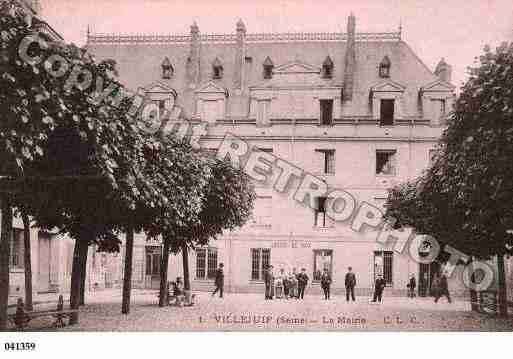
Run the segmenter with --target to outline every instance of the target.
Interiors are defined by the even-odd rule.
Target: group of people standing
[[[430,293],[434,298],[434,302],[437,303],[439,299],[443,296],[447,297],[448,303],[452,303],[449,291],[448,283],[448,279],[445,273],[440,273],[436,272],[434,275],[429,287]],[[416,280],[414,275],[412,274],[409,281],[407,285],[408,293],[408,297],[413,299],[416,295],[415,290],[417,285]]]
[[[305,290],[309,282],[309,278],[304,267],[298,274],[295,267],[292,272],[286,273],[282,267],[277,275],[274,274],[272,265],[268,265],[264,272],[265,296],[265,300],[280,299],[304,299]],[[448,280],[445,274],[436,273],[433,278],[430,289],[431,293],[435,298],[435,304],[444,295],[451,304],[451,299],[448,286]],[[355,301],[356,274],[352,271],[352,267],[349,266],[345,278],[346,301]],[[320,276],[320,285],[323,291],[325,301],[330,299],[330,290],[332,282],[332,278],[327,268],[325,268]],[[375,280],[373,297],[372,302],[381,302],[384,290],[386,286],[386,282],[382,275],[378,274]],[[224,278],[223,263],[220,263],[215,275],[215,289],[212,295],[213,297],[217,292],[222,299],[223,296]],[[407,289],[408,297],[415,298],[415,290],[417,285],[415,276],[411,275],[407,285]],[[177,278],[175,286],[175,293],[180,291],[181,278]]]
[[[301,272],[297,273],[295,268],[290,272],[286,274],[282,267],[277,275],[274,275],[273,266],[269,264],[264,273],[265,295],[266,300],[289,298],[302,299],[304,298],[305,289],[309,280],[305,267],[301,269]]]
[[[295,268],[290,272],[287,275],[282,267],[277,275],[274,275],[273,266],[269,265],[264,271],[265,297],[266,300],[295,298],[296,299],[303,299],[304,295],[309,279],[305,268],[301,268],[301,272],[297,273]],[[352,271],[352,267],[348,267],[348,271],[345,276],[346,299],[349,303],[350,300],[355,301],[356,274]],[[332,277],[326,267],[320,275],[320,285],[323,291],[325,300],[329,300],[331,295],[330,290],[332,282]],[[385,281],[380,274],[375,283],[375,288],[373,298],[373,302],[377,301],[381,302],[384,289],[386,285]]]

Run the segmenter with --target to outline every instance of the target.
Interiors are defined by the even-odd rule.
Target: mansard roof
[[[183,101],[184,111],[193,111],[193,94],[201,85],[192,86],[187,77],[187,60],[190,54],[190,35],[150,36],[131,36],[91,35],[87,44],[88,50],[95,55],[98,60],[111,58],[117,61],[120,81],[132,89],[159,79],[165,84],[179,93],[177,101]],[[337,33],[319,34],[291,34],[246,34],[245,50],[244,57],[246,62],[243,85],[245,89],[261,85],[264,81],[262,68],[262,64],[273,64],[275,73],[303,67],[306,72],[319,71],[328,55],[334,65],[331,79],[322,79],[320,72],[317,81],[337,87],[343,86],[347,40],[346,35]],[[394,65],[390,80],[405,87],[405,97],[418,99],[419,89],[439,79],[417,56],[405,42],[395,35],[385,34],[357,34],[355,45],[356,60],[353,105],[355,114],[368,112],[368,94],[370,89],[381,81],[378,70],[379,64],[386,55]],[[230,93],[231,102],[230,107],[239,106],[238,113],[246,112],[249,91],[236,91],[234,82],[237,48],[236,33],[224,35],[211,35],[199,34],[201,49],[199,84],[204,83],[211,78],[211,64],[218,58],[222,60],[223,70],[223,78],[214,82],[221,87]],[[161,61],[167,55],[174,68],[174,76],[169,79],[161,79]],[[416,103],[412,101],[411,107],[416,109]],[[299,57],[302,61],[294,61]]]

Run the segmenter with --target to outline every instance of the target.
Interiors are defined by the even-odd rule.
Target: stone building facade
[[[193,24],[188,35],[152,36],[88,35],[87,49],[99,59],[111,58],[117,61],[121,81],[130,89],[143,91],[162,109],[167,109],[176,115],[175,121],[207,121],[207,135],[200,140],[203,148],[216,149],[227,133],[235,134],[253,146],[286,161],[323,180],[329,187],[347,190],[359,203],[366,202],[382,208],[390,186],[420,175],[428,166],[454,100],[454,87],[451,83],[451,67],[442,59],[434,71],[430,70],[401,38],[401,32],[383,33],[360,33],[356,31],[356,17],[350,15],[345,33],[250,34],[241,20],[235,25],[235,34],[213,35],[200,34],[198,24]],[[288,196],[272,189],[276,176],[266,184],[257,184],[257,199],[252,221],[237,231],[227,233],[207,248],[200,248],[189,255],[193,289],[211,289],[213,284],[212,276],[218,263],[224,262],[227,290],[239,292],[262,291],[262,267],[272,263],[276,270],[306,269],[314,288],[318,287],[318,271],[327,268],[332,274],[335,292],[344,288],[343,278],[349,265],[357,273],[359,293],[370,292],[376,273],[382,273],[393,292],[404,293],[410,274],[428,285],[435,266],[420,266],[407,255],[398,253],[376,241],[376,231],[354,232],[347,223],[336,223],[326,216],[325,197],[315,198],[315,209],[307,208]],[[149,243],[141,235],[134,253],[134,286],[158,288],[160,243]],[[181,255],[170,259],[169,276],[181,276]],[[457,273],[453,285],[456,291],[464,291]]]

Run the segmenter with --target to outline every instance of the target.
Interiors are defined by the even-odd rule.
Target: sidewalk
[[[122,288],[117,288],[113,289],[108,289],[86,292],[85,297],[86,302],[96,303],[116,301],[117,299],[122,297]],[[63,292],[59,293],[35,293],[33,296],[33,302],[34,306],[54,303],[56,304],[60,295],[62,295],[65,303],[69,303],[69,292]],[[139,296],[146,296],[151,295],[155,296],[158,290],[137,289],[133,289],[131,293],[132,297]],[[15,307],[17,302],[17,296],[9,296],[9,307]],[[20,297],[25,301],[25,296]]]

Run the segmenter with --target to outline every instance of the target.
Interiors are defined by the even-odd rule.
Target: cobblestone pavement
[[[131,313],[127,315],[121,315],[121,291],[97,292],[87,297],[87,305],[81,309],[80,324],[59,330],[74,331],[169,331],[212,330],[225,331],[282,330],[330,330],[429,331],[513,331],[513,318],[501,319],[471,312],[469,303],[460,300],[450,304],[443,299],[436,305],[431,298],[413,298],[385,297],[382,304],[371,304],[368,297],[357,297],[355,302],[346,302],[342,296],[337,296],[328,301],[323,300],[320,296],[307,295],[304,300],[279,300],[265,301],[260,294],[225,294],[225,298],[212,297],[207,293],[198,293],[195,307],[172,307],[158,308],[156,291],[133,291]],[[34,329],[49,330],[48,323],[34,321],[32,325]]]

